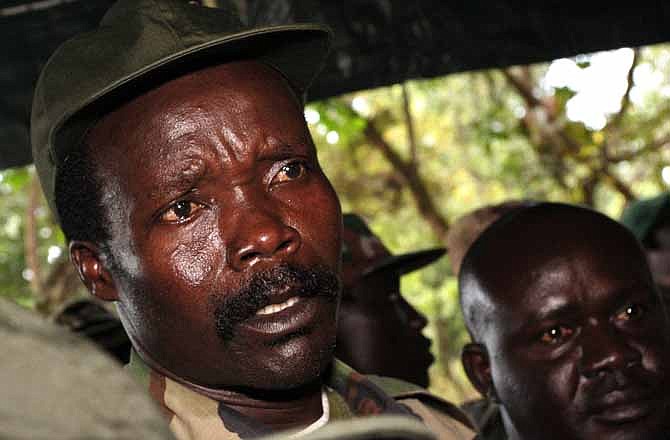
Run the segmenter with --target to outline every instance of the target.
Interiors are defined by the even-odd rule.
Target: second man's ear
[[[75,240],[71,242],[69,247],[71,259],[75,266],[79,274],[80,278],[91,294],[100,299],[106,301],[114,301],[118,300],[118,294],[113,280],[109,271],[103,263],[99,248],[92,243],[85,241],[79,241]]]
[[[493,382],[491,372],[491,368],[488,353],[486,349],[482,344],[476,343],[468,343],[463,347],[461,359],[466,374],[473,385],[482,396],[486,397],[497,403],[497,396]]]

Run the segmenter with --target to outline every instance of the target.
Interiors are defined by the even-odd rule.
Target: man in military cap
[[[500,405],[504,433],[481,432],[480,439],[556,440],[664,440],[670,428],[668,413],[670,402],[668,369],[670,358],[666,320],[644,255],[635,237],[617,221],[590,209],[558,203],[541,203],[510,213],[494,223],[479,236],[463,258],[459,279],[459,288],[465,321],[473,341],[463,349],[463,363],[469,378],[480,392]]]
[[[362,217],[353,213],[343,214],[343,253],[342,280],[343,288],[338,323],[336,354],[338,358],[362,373],[388,376],[401,379],[425,387],[429,384],[428,370],[434,359],[430,351],[430,341],[421,332],[427,324],[426,318],[406,301],[400,292],[400,276],[426,266],[444,255],[445,248],[437,248],[393,256],[383,243],[370,229]]]
[[[328,51],[330,35],[323,27],[306,23],[259,28],[242,26],[233,4],[215,10],[180,0],[120,0],[108,11],[97,29],[66,42],[53,54],[37,82],[32,113],[33,155],[46,197],[57,215],[70,244],[70,256],[89,291],[101,300],[114,301],[133,347],[129,369],[140,378],[168,417],[170,426],[180,440],[246,438],[287,430],[305,435],[333,420],[373,414],[418,415],[442,438],[468,438],[469,430],[453,418],[417,400],[398,401],[364,377],[333,359],[338,304],[342,221],[338,199],[318,163],[315,149],[303,117],[303,97]]]

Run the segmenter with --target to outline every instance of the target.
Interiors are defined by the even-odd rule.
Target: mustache
[[[583,399],[580,406],[588,412],[597,412],[621,400],[632,401],[651,398],[662,395],[667,387],[665,373],[648,371],[641,365],[628,368],[616,369],[601,376],[584,389]],[[615,391],[619,394],[618,398],[614,396]]]
[[[335,272],[325,266],[319,266],[308,268],[288,263],[283,263],[272,268],[256,273],[235,292],[230,292],[225,295],[217,296],[214,302],[213,312],[217,335],[226,343],[233,338],[237,326],[254,316],[258,310],[270,304],[273,292],[290,287],[295,296],[304,298],[321,297],[331,302],[337,301],[340,290],[340,281]]]

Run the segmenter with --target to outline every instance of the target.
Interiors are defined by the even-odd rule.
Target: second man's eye
[[[571,336],[575,331],[571,328],[567,327],[558,325],[558,326],[553,327],[542,333],[540,340],[543,344],[554,345],[558,344]]]
[[[178,223],[186,220],[192,216],[196,212],[202,208],[202,205],[192,201],[185,200],[181,200],[174,203],[161,215],[160,220],[165,223]]]
[[[633,321],[639,319],[644,315],[645,311],[644,305],[636,304],[629,304],[618,311],[615,317],[616,320],[623,322],[629,321]]]
[[[272,180],[272,183],[280,183],[289,181],[297,179],[301,177],[305,174],[306,170],[306,165],[302,162],[292,162],[282,166],[278,172]]]

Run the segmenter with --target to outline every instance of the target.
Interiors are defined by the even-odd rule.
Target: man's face
[[[549,251],[544,255],[533,254],[514,276],[501,276],[490,280],[503,294],[493,300],[495,312],[483,339],[489,355],[494,390],[522,439],[611,439],[624,440],[664,438],[668,400],[667,387],[668,349],[663,330],[665,322],[642,255],[627,241],[611,235],[604,246],[591,246],[586,239],[571,252],[555,256]]]
[[[376,374],[399,378],[424,386],[429,384],[428,370],[434,359],[430,352],[430,341],[420,332],[427,324],[427,320],[400,295],[400,279],[394,272],[379,271],[375,274],[362,278],[351,288],[344,291],[340,307],[336,356],[363,373]]]
[[[126,104],[100,121],[87,139],[106,191],[103,201],[112,237],[109,248],[117,267],[112,272],[125,325],[141,352],[175,375],[203,386],[278,389],[298,386],[315,379],[330,362],[335,335],[341,226],[340,206],[335,193],[318,165],[315,149],[305,123],[300,105],[284,80],[273,70],[256,62],[239,62],[202,70],[167,83]]]

